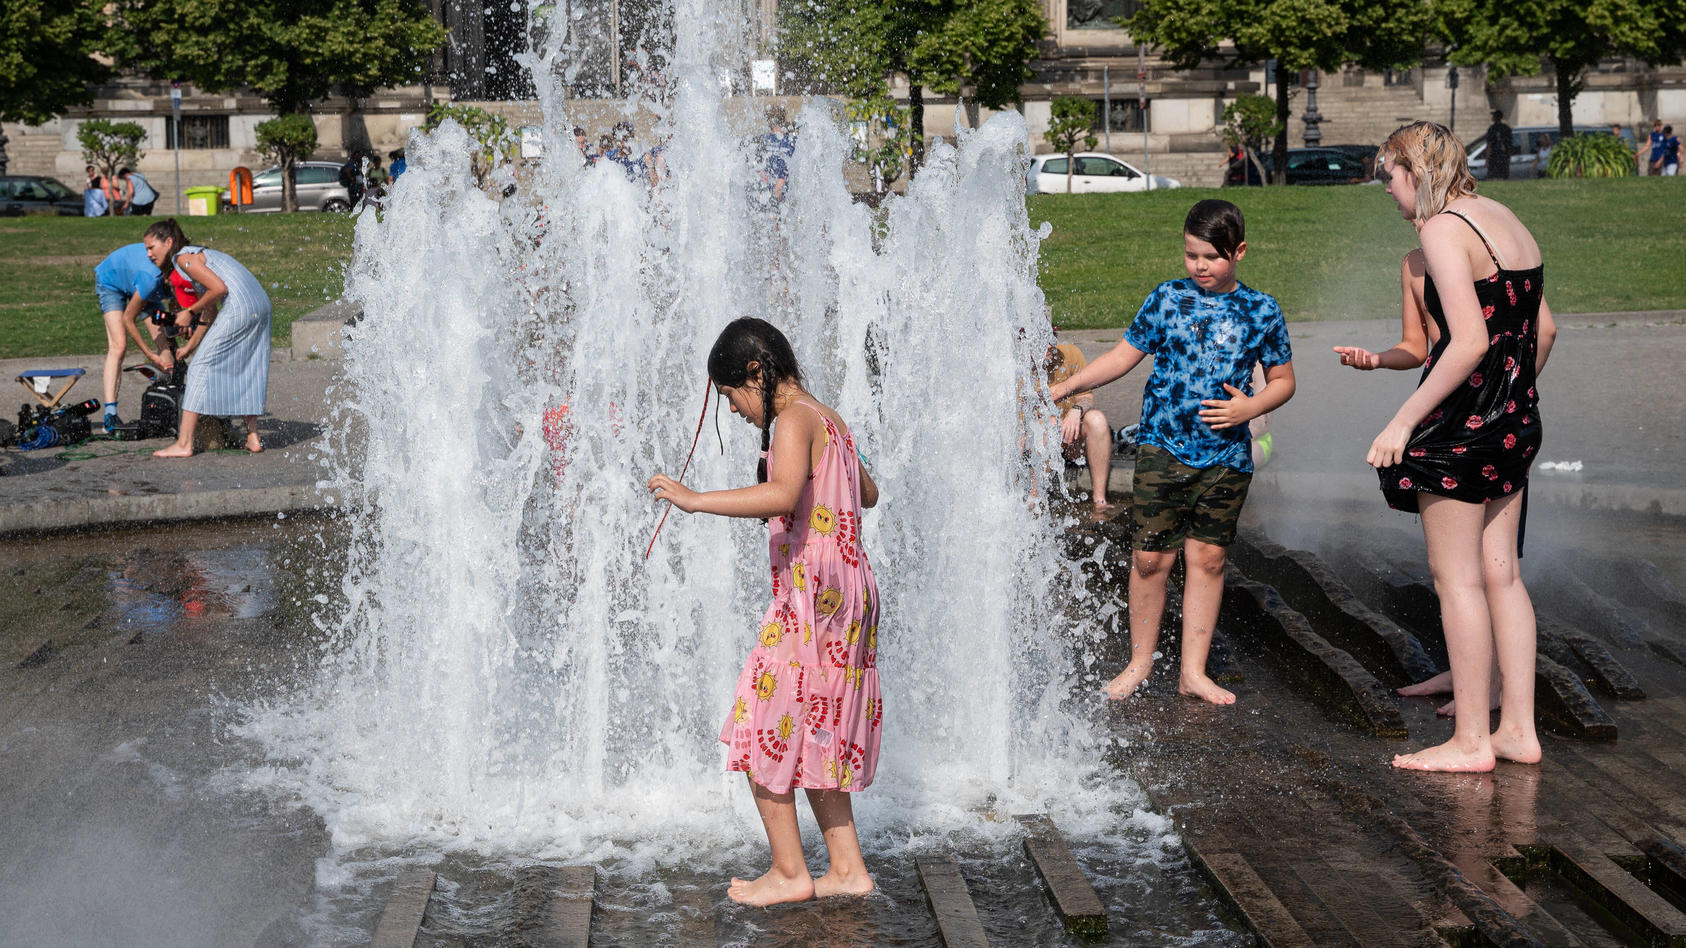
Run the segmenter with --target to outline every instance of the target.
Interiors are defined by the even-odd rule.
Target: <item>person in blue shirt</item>
[[[406,158],[404,149],[400,148],[389,152],[390,166],[390,177],[394,181],[404,173],[407,168]]]
[[[157,265],[148,258],[144,244],[138,242],[120,248],[109,255],[95,268],[95,288],[107,332],[108,349],[104,363],[103,394],[105,427],[108,431],[120,422],[118,415],[118,394],[123,359],[131,338],[139,345],[149,361],[167,370],[174,366],[169,352],[155,352],[139,331],[136,321],[141,314],[163,303],[168,289]],[[151,326],[154,342],[159,337],[160,327]]]
[[[1663,128],[1662,132],[1663,138],[1660,144],[1661,166],[1661,174],[1665,176],[1677,176],[1679,169],[1681,145],[1679,138],[1673,134],[1673,127],[1669,125]]]
[[[126,214],[134,216],[151,216],[158,195],[143,175],[126,167],[120,171],[118,176],[122,184]]]
[[[770,190],[774,202],[782,202],[788,185],[789,171],[788,163],[794,157],[795,145],[793,136],[788,133],[786,114],[781,106],[772,106],[768,112],[768,133],[760,138],[764,165],[761,176],[762,184]]]
[[[1208,677],[1205,666],[1222,599],[1226,550],[1232,541],[1254,468],[1248,422],[1283,405],[1296,391],[1290,344],[1283,315],[1274,298],[1238,282],[1235,269],[1246,253],[1243,213],[1231,202],[1209,199],[1195,203],[1184,223],[1185,278],[1163,283],[1148,295],[1122,341],[1071,377],[1051,387],[1051,398],[1059,399],[1090,390],[1122,377],[1151,354],[1154,368],[1144,390],[1133,498],[1137,524],[1129,585],[1131,657],[1126,669],[1105,686],[1109,699],[1128,698],[1150,675],[1165,605],[1168,573],[1180,547],[1185,559],[1182,648],[1179,693],[1221,705],[1233,704],[1235,696]],[[1254,365],[1264,366],[1265,386],[1253,391]]]
[[[1667,137],[1662,120],[1658,118],[1653,120],[1653,127],[1644,148],[1640,153],[1645,157],[1641,159],[1647,168],[1650,175],[1662,175],[1663,167],[1662,155],[1664,143]]]

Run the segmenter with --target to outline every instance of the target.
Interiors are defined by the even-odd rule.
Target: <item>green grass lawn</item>
[[[105,335],[94,290],[93,269],[109,252],[127,243],[139,242],[147,225],[158,218],[81,218],[27,217],[0,219],[0,358],[104,353]],[[289,345],[291,321],[340,295],[354,224],[347,214],[300,213],[291,215],[265,214],[180,219],[190,240],[231,254],[261,280],[274,305],[272,337],[277,345]]]
[[[1243,282],[1276,297],[1290,320],[1398,317],[1400,309],[1399,261],[1415,244],[1415,236],[1381,186],[1186,189],[1140,194],[1040,195],[1029,198],[1030,222],[1051,222],[1054,231],[1042,245],[1041,281],[1058,325],[1077,329],[1126,326],[1147,293],[1162,281],[1183,277],[1181,224],[1189,206],[1205,197],[1222,197],[1241,206],[1247,221],[1248,252],[1238,271]],[[1558,313],[1686,308],[1686,184],[1677,179],[1632,178],[1611,180],[1485,182],[1480,192],[1508,204],[1533,231],[1545,257],[1548,301]]]
[[[1317,188],[1188,189],[1142,194],[1034,196],[1028,202],[1032,225],[1050,221],[1054,230],[1042,246],[1041,282],[1059,325],[1072,328],[1123,327],[1154,285],[1182,276],[1181,223],[1190,204],[1215,194],[1240,204],[1248,219],[1249,252],[1239,271],[1244,282],[1276,297],[1291,320],[1397,317],[1399,310],[1398,260],[1414,245],[1414,234],[1378,185]],[[1686,308],[1686,184],[1678,179],[1643,178],[1618,180],[1493,182],[1482,191],[1510,205],[1533,230],[1545,254],[1549,301],[1558,313]],[[106,345],[93,289],[92,269],[111,249],[141,239],[144,219],[0,218],[0,358],[100,353]],[[307,213],[183,218],[189,238],[234,255],[264,283],[275,305],[273,337],[277,345],[289,345],[291,321],[339,295],[351,243],[352,221],[347,215]]]

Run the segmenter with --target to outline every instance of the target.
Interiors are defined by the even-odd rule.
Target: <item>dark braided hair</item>
[[[759,381],[763,404],[761,457],[757,467],[758,484],[768,480],[766,456],[770,448],[773,399],[779,384],[786,380],[801,383],[800,369],[788,339],[772,324],[756,317],[741,317],[728,324],[714,343],[707,361],[709,375],[715,384],[736,388],[744,385],[749,376],[749,362],[759,362]]]

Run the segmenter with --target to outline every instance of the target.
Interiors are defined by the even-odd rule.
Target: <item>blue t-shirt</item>
[[[1661,142],[1661,157],[1665,166],[1679,163],[1681,143],[1679,138],[1675,136],[1669,136]]]
[[[95,269],[96,284],[129,295],[137,292],[148,301],[163,302],[165,288],[159,268],[148,259],[144,243],[134,243],[118,249],[106,257]]]
[[[1223,386],[1226,382],[1251,396],[1254,363],[1270,368],[1291,361],[1291,348],[1283,314],[1274,298],[1241,284],[1227,294],[1202,291],[1191,278],[1163,282],[1147,297],[1126,333],[1125,342],[1154,357],[1154,367],[1144,390],[1139,440],[1167,450],[1187,466],[1203,469],[1221,465],[1244,473],[1252,470],[1249,433],[1246,424],[1214,432],[1199,416],[1203,399],[1230,399]]]
[[[789,178],[788,161],[794,156],[795,144],[792,135],[768,133],[762,137],[762,145],[765,155],[764,168],[766,176],[773,180],[785,180]]]

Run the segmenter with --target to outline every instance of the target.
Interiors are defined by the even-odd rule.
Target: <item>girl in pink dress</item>
[[[732,879],[728,895],[740,903],[764,905],[838,895],[865,895],[874,887],[861,855],[848,794],[871,784],[878,758],[882,713],[876,658],[879,606],[877,586],[861,542],[861,508],[874,506],[879,491],[859,459],[852,434],[836,413],[805,390],[791,346],[779,330],[759,318],[739,318],[727,326],[709,353],[709,375],[734,412],[762,430],[762,452],[757,485],[698,493],[659,473],[647,482],[653,496],[685,511],[765,519],[768,523],[773,598],[758,629],[719,739],[729,746],[729,769],[746,771],[771,846],[772,868],[757,880]],[[803,787],[831,857],[829,870],[819,878],[809,876],[797,826],[794,792]]]

